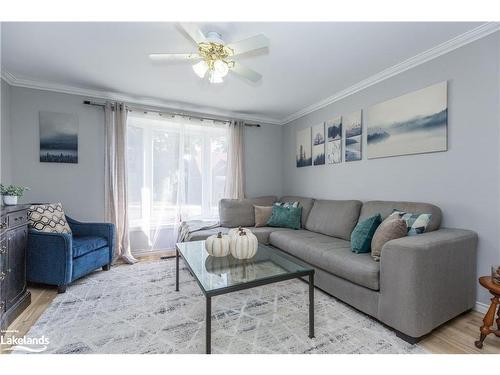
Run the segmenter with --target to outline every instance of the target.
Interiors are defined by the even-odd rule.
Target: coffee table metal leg
[[[206,296],[206,354],[211,354],[211,298],[210,296]]]
[[[309,338],[314,338],[314,273],[309,274]]]
[[[174,290],[179,291],[179,252],[177,248],[176,251],[176,289]]]

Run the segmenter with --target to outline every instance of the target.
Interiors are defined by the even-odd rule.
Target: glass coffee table
[[[206,353],[211,354],[211,297],[296,278],[308,277],[309,285],[309,337],[314,338],[314,269],[294,258],[275,248],[259,244],[257,253],[253,258],[245,260],[239,260],[229,255],[225,257],[215,257],[208,255],[203,241],[176,243],[176,291],[179,291],[179,258],[182,257],[206,298]]]

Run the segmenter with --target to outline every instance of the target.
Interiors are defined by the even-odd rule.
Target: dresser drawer
[[[9,228],[13,228],[18,226],[27,224],[28,221],[27,212],[26,210],[20,210],[22,211],[17,211],[6,215],[7,223],[7,227]]]

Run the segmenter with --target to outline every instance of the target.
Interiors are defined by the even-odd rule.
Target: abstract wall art
[[[361,160],[362,158],[362,114],[361,110],[360,110],[347,115],[344,115],[342,120],[345,131],[345,161],[347,162]]]
[[[296,136],[296,166],[299,167],[312,166],[311,141],[311,129],[309,126],[308,128],[297,131]]]
[[[39,118],[40,155],[40,162],[67,163],[78,163],[78,120],[77,115],[44,111],[39,111]]]
[[[443,151],[447,151],[447,82],[442,82],[375,105],[368,109],[365,114],[365,122],[367,126],[367,149],[368,159]]]
[[[313,165],[325,165],[325,127],[323,123],[312,127],[312,157]]]

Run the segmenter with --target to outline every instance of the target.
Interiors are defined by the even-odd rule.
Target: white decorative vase
[[[231,254],[234,258],[241,259],[250,259],[256,254],[258,245],[258,241],[256,236],[252,232],[241,231],[238,235],[234,235],[230,240],[230,250]]]
[[[230,251],[229,249],[230,243],[230,237],[227,235],[223,235],[220,231],[217,235],[213,235],[208,237],[205,241],[205,247],[209,255],[216,257],[223,257],[228,255]]]
[[[5,205],[17,205],[18,200],[18,196],[10,196],[6,195],[2,197]]]

